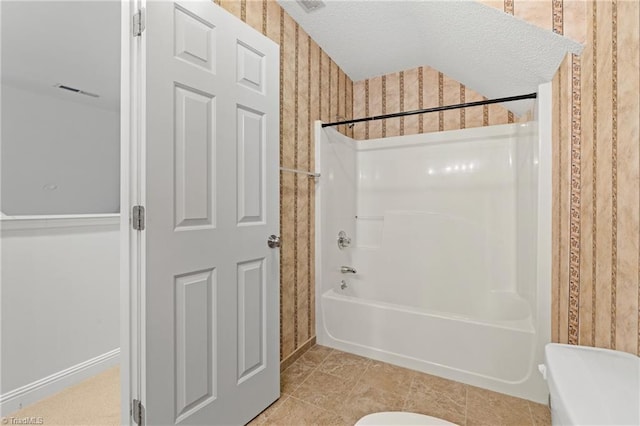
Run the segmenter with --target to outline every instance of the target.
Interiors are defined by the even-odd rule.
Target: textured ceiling
[[[411,1],[399,0],[376,1],[332,0],[326,1],[326,6],[307,14],[295,0],[277,0],[281,5],[321,47],[353,81],[357,81],[426,65],[436,69],[488,98],[496,98],[536,92],[539,84],[550,81],[567,53],[581,53],[583,46],[567,38],[535,26],[495,9],[470,0]],[[511,103],[505,106],[517,114],[525,113],[532,103],[525,101]]]
[[[120,2],[105,0],[59,1],[13,1],[1,0],[1,65],[2,83],[45,94],[110,110],[119,110],[120,93]],[[52,86],[58,83],[99,94],[99,99],[63,91]]]

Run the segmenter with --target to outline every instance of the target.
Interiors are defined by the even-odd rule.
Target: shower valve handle
[[[349,247],[351,243],[351,238],[349,238],[345,232],[346,231],[340,231],[338,235],[337,243],[339,248],[342,249]]]

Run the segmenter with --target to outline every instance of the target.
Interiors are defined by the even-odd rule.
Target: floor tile
[[[292,394],[292,396],[309,403],[328,410],[335,410],[335,407],[348,396],[356,381],[356,379],[339,377],[315,370]]]
[[[318,370],[322,372],[334,375],[339,377],[356,379],[359,378],[371,362],[371,360],[360,356],[338,351],[334,351],[319,365]]]
[[[342,418],[346,424],[353,425],[359,419],[368,414],[383,411],[401,411],[404,403],[404,396],[397,393],[385,391],[384,389],[361,382],[357,383],[349,395],[336,407],[336,411]]]
[[[295,362],[300,361],[306,362],[310,365],[319,366],[333,351],[333,349],[325,346],[315,345],[304,353],[300,359]]]
[[[372,361],[360,378],[360,382],[368,384],[372,387],[376,387],[388,392],[392,392],[400,395],[405,396],[409,393],[410,387],[413,379],[416,375],[415,371],[396,366],[386,363],[376,361]]]
[[[317,367],[317,363],[310,362],[301,358],[297,360],[285,370],[281,374],[281,392],[284,394],[291,394],[311,373]]]
[[[494,426],[501,425],[510,425],[525,426],[532,425],[532,419],[528,401],[518,398],[471,386],[468,386],[467,395],[467,425],[490,425]]]
[[[464,425],[466,421],[466,385],[433,376],[422,374],[418,374],[414,379],[411,385],[411,389],[406,399],[404,410],[443,419],[460,425]]]
[[[290,397],[287,395],[283,395],[266,409],[256,417],[250,422],[249,422],[247,426],[255,426],[263,424],[267,419],[275,413],[275,411]]]
[[[420,392],[424,393],[433,391],[450,395],[453,398],[466,398],[466,385],[462,383],[435,376],[417,372],[411,386],[411,390],[415,392]]]
[[[333,413],[292,397],[288,397],[282,404],[270,417],[266,419],[262,425],[269,426],[288,426],[295,425],[299,426],[314,425],[342,425],[343,423],[339,417]]]
[[[529,405],[531,412],[534,426],[551,426],[551,415],[549,407],[545,404],[540,404],[529,401]]]

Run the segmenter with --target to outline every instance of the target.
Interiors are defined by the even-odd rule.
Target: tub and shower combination
[[[536,367],[543,360],[544,344],[550,341],[550,269],[549,265],[550,201],[549,141],[540,143],[539,121],[364,141],[356,141],[316,122],[316,171],[321,174],[316,187],[316,245],[317,339],[320,344],[432,374],[540,402],[546,402],[547,388]],[[351,240],[347,247],[338,247],[338,234],[343,230]],[[342,269],[343,265],[354,269],[355,273]]]

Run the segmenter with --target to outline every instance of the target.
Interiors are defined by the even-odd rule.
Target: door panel
[[[265,316],[266,310],[264,294],[266,290],[265,258],[241,263],[238,266],[238,348],[238,383],[243,382],[265,368],[265,339],[266,329]]]
[[[151,1],[146,4],[146,29],[142,36],[146,68],[143,184],[147,221],[143,236],[145,326],[143,396],[147,424],[244,424],[279,397],[279,251],[267,248],[266,237],[279,231],[278,196],[279,51],[278,46],[208,0],[181,2]]]
[[[216,281],[215,268],[206,271],[182,275],[175,278],[176,348],[176,395],[177,418],[178,422],[194,411],[214,401],[217,396],[217,365],[215,361],[215,355],[218,349],[216,345],[216,315],[215,311],[216,301]]]
[[[265,67],[264,54],[239,41],[238,40],[237,46],[238,50],[237,55],[237,82],[246,87],[254,90],[264,95],[264,83]]]
[[[178,5],[174,9],[175,16],[174,18],[175,56],[185,61],[200,67],[215,74],[216,31],[215,26],[212,22],[206,21],[197,15]]]
[[[243,225],[254,224],[263,224],[265,217],[264,210],[265,194],[264,139],[263,114],[258,112],[249,110],[238,105],[237,123],[238,121],[237,143],[238,207],[238,223]]]
[[[215,227],[213,214],[216,210],[215,201],[214,156],[215,150],[213,133],[215,121],[215,99],[213,95],[205,94],[183,86],[176,85],[174,97],[175,101],[175,136],[174,141],[175,163],[174,167],[176,183],[175,189],[176,207],[175,215],[176,219],[176,228]]]

